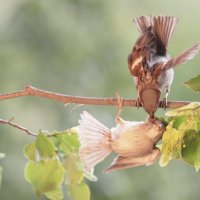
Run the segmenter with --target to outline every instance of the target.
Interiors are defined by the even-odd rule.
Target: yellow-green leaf
[[[36,142],[35,140],[35,145],[37,150],[39,154],[42,158],[50,158],[55,156],[56,155],[55,150],[54,144],[53,143],[48,137],[41,133],[37,136]]]
[[[185,120],[186,122],[187,118],[186,116],[179,116],[175,118],[174,119],[173,124],[173,128],[177,129],[177,131],[179,127]]]
[[[182,153],[182,157],[184,161],[190,164],[195,167],[196,170],[198,171],[200,167],[200,133],[193,129],[191,129],[186,131],[184,136],[183,139],[185,145],[181,152]]]
[[[61,162],[57,160],[43,160],[39,162],[38,163],[33,161],[29,161],[25,168],[25,177],[28,182],[32,184],[32,186],[36,192],[36,193],[40,195],[47,192],[53,191],[60,187],[63,181],[64,177],[64,173],[65,171],[63,166]]]
[[[34,161],[36,160],[36,150],[35,143],[31,143],[33,144],[29,144],[25,146],[23,151],[26,158]]]
[[[185,83],[186,86],[192,90],[196,92],[200,92],[200,75],[198,75],[198,76],[193,78],[186,82]]]
[[[53,139],[52,137],[54,143],[57,147],[59,151],[63,152],[64,154],[68,155],[75,152],[78,152],[80,146],[80,142],[79,142],[77,134],[74,132],[70,132],[70,129],[69,131],[63,132],[54,133]]]
[[[77,155],[73,154],[72,154],[68,156],[67,157],[64,162],[64,164],[66,171],[66,184],[70,185],[75,184],[81,183],[81,182],[83,179],[84,174],[82,169],[80,169],[80,166],[77,159]]]
[[[82,182],[79,184],[70,185],[70,186],[68,187],[69,195],[72,199],[73,200],[89,200],[90,198],[90,191],[86,183]]]
[[[200,116],[196,118],[197,128],[198,131],[200,131]]]
[[[196,115],[189,115],[187,116],[169,117],[171,118],[169,123],[163,135],[162,140],[162,147],[161,151],[162,153],[160,161],[160,165],[163,166],[167,165],[170,160],[173,159],[182,159],[194,166],[195,166],[196,170],[199,166],[199,162],[197,157],[196,154],[200,149],[195,143],[196,142],[198,142],[198,140],[194,141],[195,140],[193,137],[194,135],[197,139],[199,137],[194,133],[199,131],[199,121],[200,116]],[[194,142],[194,147],[192,145]],[[199,109],[198,106],[197,109]],[[189,108],[187,111],[188,112]]]
[[[170,117],[173,116],[173,117],[176,116],[174,117],[181,116],[200,116],[200,104],[196,102],[193,102],[189,104],[180,108],[174,109],[169,111],[165,113],[167,117],[168,116]]]
[[[179,127],[179,131],[182,132],[183,136],[185,134],[185,130],[186,131],[189,129],[193,129],[197,131],[198,130],[197,121],[196,119],[198,118],[195,116],[188,116],[186,121],[183,122]]]
[[[174,158],[178,159],[181,157],[182,139],[182,134],[177,129],[173,128],[173,121],[171,121],[166,128],[166,130],[163,135],[162,140],[161,157],[159,163],[162,167],[167,165],[170,160]]]
[[[45,195],[48,199],[55,200],[62,200],[63,198],[63,193],[61,189],[62,188],[56,188],[58,189],[45,193]]]

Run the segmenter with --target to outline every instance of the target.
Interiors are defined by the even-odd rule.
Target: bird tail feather
[[[139,32],[143,33],[150,27],[152,27],[152,30],[160,40],[165,47],[167,47],[170,39],[177,23],[178,22],[178,18],[171,16],[162,15],[158,16],[140,16],[138,17],[134,20],[139,31]]]
[[[79,138],[81,145],[79,153],[80,158],[83,162],[85,167],[87,171],[88,170],[92,169],[95,165],[99,163],[113,151],[109,145],[109,141],[111,140],[111,134],[110,130],[106,126],[101,123],[88,113],[88,112],[84,111],[81,115],[81,119],[79,120],[78,133]]]

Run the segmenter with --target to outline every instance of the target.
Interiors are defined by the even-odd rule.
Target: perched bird
[[[166,108],[167,104],[167,98],[170,91],[170,87],[173,81],[174,74],[174,70],[173,68],[180,64],[182,64],[193,58],[197,53],[199,51],[200,45],[199,43],[175,57],[171,59],[167,52],[167,48],[171,37],[178,20],[176,17],[170,16],[160,15],[162,16],[139,16],[134,20],[137,28],[140,33],[139,39],[136,42],[133,48],[131,53],[128,57],[128,67],[130,72],[133,76],[137,91],[138,94],[136,106],[143,106],[145,110],[149,113],[150,117],[153,118],[158,106],[162,90],[164,90],[165,94],[163,101],[163,107]]]
[[[135,122],[125,121],[118,117],[116,119],[116,127],[110,129],[101,123],[87,112],[85,110],[81,115],[81,119],[79,120],[78,133],[79,138],[81,145],[79,153],[80,157],[84,164],[85,168],[89,171],[97,164],[104,160],[111,152],[115,152],[117,156],[112,163],[110,167],[105,170],[107,172],[112,172],[110,171],[143,165],[150,165],[154,163],[160,155],[160,150],[155,147],[156,143],[160,140],[164,131],[164,128],[161,122],[155,119],[154,120],[150,119],[145,122]]]

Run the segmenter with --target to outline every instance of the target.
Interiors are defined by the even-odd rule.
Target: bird
[[[77,128],[77,132],[79,140],[81,145],[79,151],[79,156],[83,164],[85,170],[89,172],[94,170],[93,169],[96,165],[104,160],[107,156],[113,152],[115,152],[117,155],[109,167],[104,170],[107,173],[117,170],[144,165],[151,165],[159,158],[160,154],[160,150],[156,146],[157,142],[160,140],[165,129],[164,125],[159,121],[155,119],[148,118],[147,121],[135,122],[137,121],[124,121],[121,117],[117,116],[115,120],[116,126],[110,129],[99,121],[86,111],[84,111],[80,116],[79,124]]]
[[[170,88],[172,84],[174,76],[174,68],[178,65],[183,64],[192,59],[198,52],[200,48],[200,44],[198,43],[194,45],[190,48],[179,54],[178,56],[171,58],[167,51],[170,39],[178,22],[178,18],[172,16],[162,15],[157,16],[140,16],[135,18],[134,21],[138,30],[140,35],[133,47],[132,51],[128,56],[128,68],[130,72],[133,77],[137,92],[137,96],[136,105],[138,107],[142,106],[152,119],[158,107],[162,91],[164,94],[164,98],[161,104],[163,108],[167,108],[167,99],[170,92]]]

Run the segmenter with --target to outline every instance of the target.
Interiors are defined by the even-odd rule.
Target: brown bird
[[[105,170],[107,172],[112,172],[110,171],[143,165],[150,165],[154,163],[160,155],[160,150],[155,147],[156,143],[160,140],[164,131],[164,128],[160,121],[150,119],[145,122],[135,122],[125,121],[118,117],[116,119],[116,127],[110,129],[101,123],[88,113],[85,110],[81,115],[81,120],[79,120],[78,132],[79,140],[81,144],[79,153],[80,157],[84,164],[86,170],[90,171],[94,166],[102,161],[112,152],[117,153],[117,156],[112,163],[110,167]]]
[[[136,42],[133,48],[131,53],[128,57],[128,67],[131,74],[133,75],[138,95],[136,106],[143,106],[145,110],[149,113],[150,117],[153,118],[158,106],[162,89],[166,93],[162,104],[165,109],[167,105],[167,98],[170,91],[170,87],[173,81],[174,73],[174,68],[178,65],[182,64],[193,58],[197,53],[199,51],[200,45],[199,43],[175,57],[171,59],[167,52],[167,48],[171,37],[178,20],[176,17],[170,16],[166,16],[139,16],[134,20],[137,28],[139,30],[140,34],[139,38]]]

